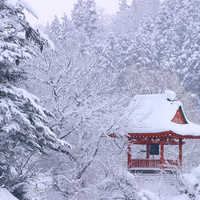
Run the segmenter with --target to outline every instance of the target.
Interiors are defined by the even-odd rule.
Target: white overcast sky
[[[29,21],[33,24],[45,24],[46,26],[47,21],[51,22],[56,14],[60,19],[62,17],[64,12],[65,12],[69,17],[72,9],[73,9],[74,5],[77,1],[78,0],[25,0],[31,4],[31,6],[37,14],[39,18],[39,20],[34,19],[33,17],[28,16],[28,21]],[[118,4],[119,0],[96,0],[96,3],[97,7],[102,8],[104,8],[104,13],[109,14],[115,14],[118,9]],[[130,0],[126,1],[129,3],[132,1]]]

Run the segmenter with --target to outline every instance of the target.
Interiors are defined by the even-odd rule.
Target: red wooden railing
[[[160,160],[142,159],[131,159],[129,165],[128,164],[128,169],[135,168],[168,168],[179,167],[180,164],[179,163],[177,160],[164,160],[162,165]]]

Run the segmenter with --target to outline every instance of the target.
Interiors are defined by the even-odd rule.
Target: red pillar
[[[146,159],[149,159],[150,157],[150,144],[147,144],[147,146],[146,151],[147,151],[146,155]]]
[[[164,144],[163,143],[159,144],[161,145],[160,154],[160,168],[163,168],[164,160]]]
[[[131,145],[129,139],[128,141],[128,145],[127,158],[127,163],[128,169],[131,168]]]
[[[179,162],[181,168],[182,166],[182,143],[183,145],[182,139],[179,139]]]

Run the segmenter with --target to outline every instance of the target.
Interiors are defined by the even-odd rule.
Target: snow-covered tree
[[[0,155],[1,159],[0,164],[0,185],[6,187],[12,191],[19,192],[18,189],[23,186],[21,185],[29,171],[28,166],[30,160],[35,154],[48,152],[45,149],[58,149],[61,145],[62,141],[58,140],[51,130],[47,127],[47,116],[51,114],[45,109],[38,105],[39,101],[37,97],[29,93],[23,89],[17,87],[18,83],[25,78],[25,74],[19,64],[25,59],[36,55],[36,52],[42,48],[45,43],[45,39],[26,22],[23,10],[25,8],[34,14],[34,12],[31,7],[27,2],[21,0],[17,1],[2,0],[0,3],[0,14],[1,18],[0,27]]]
[[[78,2],[74,5],[74,9],[72,12],[72,20],[76,27],[80,30],[84,30],[90,39],[92,37],[97,29],[98,19],[98,15],[96,7],[96,4],[94,0],[85,0],[87,1],[82,0],[78,0]]]
[[[135,46],[139,49],[136,51],[135,62],[142,66],[149,68],[166,69],[175,71],[179,76],[183,85],[185,86],[188,91],[191,90],[194,92],[199,94],[198,76],[199,72],[198,70],[199,62],[199,25],[200,27],[199,18],[200,16],[198,11],[199,7],[198,1],[195,0],[189,1],[178,0],[174,1],[169,0],[163,2],[159,12],[157,16],[153,18],[149,16],[149,20],[145,19],[140,29],[142,31],[138,34]],[[147,29],[152,30],[147,33]]]
[[[50,37],[55,40],[58,40],[58,37],[60,33],[61,29],[61,25],[57,16],[55,16],[51,24],[50,23],[51,28],[47,29],[49,28],[47,26],[46,32],[48,32],[49,37]]]
[[[86,25],[85,26],[85,30],[89,37],[90,37],[94,34],[97,29],[98,16],[96,6],[95,0],[87,0],[85,4],[87,13],[85,21]]]
[[[73,24],[64,16],[61,31],[58,37],[60,41],[52,39],[55,41],[56,51],[54,52],[44,50],[43,54],[28,65],[27,71],[31,79],[27,83],[27,87],[38,94],[42,100],[43,105],[48,104],[48,108],[56,115],[56,120],[52,120],[51,127],[61,138],[65,139],[71,143],[73,147],[70,154],[74,157],[62,156],[58,162],[53,162],[52,167],[48,167],[61,195],[69,194],[71,198],[87,199],[88,195],[86,191],[92,189],[94,182],[96,189],[94,190],[100,194],[103,189],[99,190],[98,182],[104,180],[109,169],[106,169],[102,156],[105,155],[106,148],[110,149],[110,155],[116,149],[126,152],[123,138],[121,150],[108,136],[115,128],[116,122],[123,109],[121,102],[127,98],[115,91],[116,83],[116,72],[120,71],[127,64],[122,62],[127,54],[128,39],[124,37],[120,40],[118,37],[112,47],[112,40],[108,41],[103,45],[92,44],[81,31],[77,31]],[[123,180],[113,172],[108,183],[110,189],[107,194],[114,192],[115,186],[119,186],[114,180]],[[124,182],[120,187],[125,196]],[[43,91],[34,82],[40,83],[44,89]],[[120,51],[124,51],[124,57],[120,59]],[[106,140],[111,140],[113,149],[109,147],[110,143]],[[102,171],[102,176],[99,177],[98,170]],[[114,55],[118,56],[118,60],[116,61]],[[95,192],[93,191],[90,196],[94,196]],[[56,163],[61,163],[59,168]],[[125,162],[119,164],[124,166]],[[114,65],[120,65],[116,68]],[[82,192],[85,192],[82,198]],[[134,192],[130,195],[134,196]],[[105,63],[111,63],[110,65]]]
[[[140,25],[141,21],[146,14],[151,14],[149,15],[155,16],[157,13],[159,8],[160,2],[159,0],[145,0],[143,1],[133,0],[130,6],[127,5],[125,0],[121,0],[119,3],[119,7],[120,9],[113,21],[113,30],[116,34],[121,35],[126,35],[130,37],[131,39],[135,38],[135,37],[138,32]]]
[[[120,11],[124,11],[128,8],[127,1],[128,0],[120,0],[119,3],[119,9]]]
[[[106,198],[139,199],[136,194],[138,189],[132,175],[126,171],[126,156],[127,150],[125,138],[119,135],[124,134],[121,130],[125,122],[121,120],[125,108],[129,101],[135,94],[154,93],[160,93],[167,89],[172,89],[177,93],[183,103],[187,101],[188,108],[186,108],[194,118],[193,105],[194,101],[190,93],[186,93],[177,76],[174,72],[162,70],[155,70],[152,64],[161,62],[157,57],[160,48],[156,49],[158,43],[152,43],[152,38],[156,37],[154,15],[148,14],[145,20],[141,19],[145,12],[139,13],[144,5],[141,1],[137,1],[140,22],[142,20],[142,27],[137,20],[137,30],[141,33],[134,42],[133,32],[126,31],[130,24],[122,23],[124,29],[120,26],[113,30],[113,33],[108,33],[109,24],[106,24],[107,30],[102,22],[104,34],[96,34],[90,37],[86,31],[84,24],[86,24],[86,3],[91,1],[87,1],[79,0],[72,13],[72,19],[69,19],[65,14],[59,26],[59,33],[53,36],[49,35],[54,42],[56,49],[54,52],[46,50],[42,54],[27,65],[26,66],[26,72],[31,76],[26,86],[40,96],[43,105],[47,105],[49,110],[54,113],[56,117],[51,123],[51,128],[58,134],[60,138],[69,141],[72,145],[72,149],[64,155],[59,153],[50,158],[41,160],[37,166],[42,166],[49,170],[44,175],[42,169],[38,170],[39,178],[32,182],[37,191],[37,196],[45,193],[45,197],[49,198],[49,192],[54,192],[63,198],[78,199],[85,199]],[[40,180],[47,175],[48,179],[45,179],[46,186],[45,191],[40,190]],[[124,5],[120,12],[124,12],[131,11],[124,0],[120,2]],[[111,138],[107,136],[113,132],[120,137],[117,138]],[[124,17],[124,22],[130,21],[134,25],[133,18]],[[53,32],[53,26],[48,26],[47,34]],[[121,30],[125,30],[127,34],[118,34]],[[141,194],[141,199],[146,199],[145,195]],[[97,25],[97,31],[101,28]],[[161,39],[158,34],[157,40]]]

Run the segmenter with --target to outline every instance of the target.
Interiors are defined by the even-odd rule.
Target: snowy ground
[[[138,173],[134,174],[134,176],[138,186],[140,189],[138,193],[139,199],[137,200],[189,200],[193,199],[196,200],[200,200],[200,167],[197,167],[193,169],[192,168],[191,173],[185,174],[177,173],[164,173],[146,174]],[[44,174],[44,176],[41,175],[39,179],[35,182],[29,184],[29,191],[35,191],[29,194],[33,200],[56,200],[54,199],[64,200],[68,197],[63,195],[55,191],[55,188],[52,187],[52,181],[49,177]],[[0,200],[19,200],[12,195],[9,191],[4,188],[0,188]],[[183,193],[186,192],[187,194]]]
[[[141,188],[142,193],[145,193],[141,196],[149,197],[147,198],[148,200],[155,199],[169,200],[173,199],[171,198],[180,194],[178,189],[177,186],[177,182],[176,177],[172,174],[138,174],[137,173],[136,178],[139,188]]]
[[[200,200],[200,167],[197,167],[193,169],[192,168],[191,173],[185,174],[170,174],[166,173],[162,174],[136,174],[138,184],[141,189],[141,191],[139,195],[141,200],[188,200],[192,199],[196,200]]]

